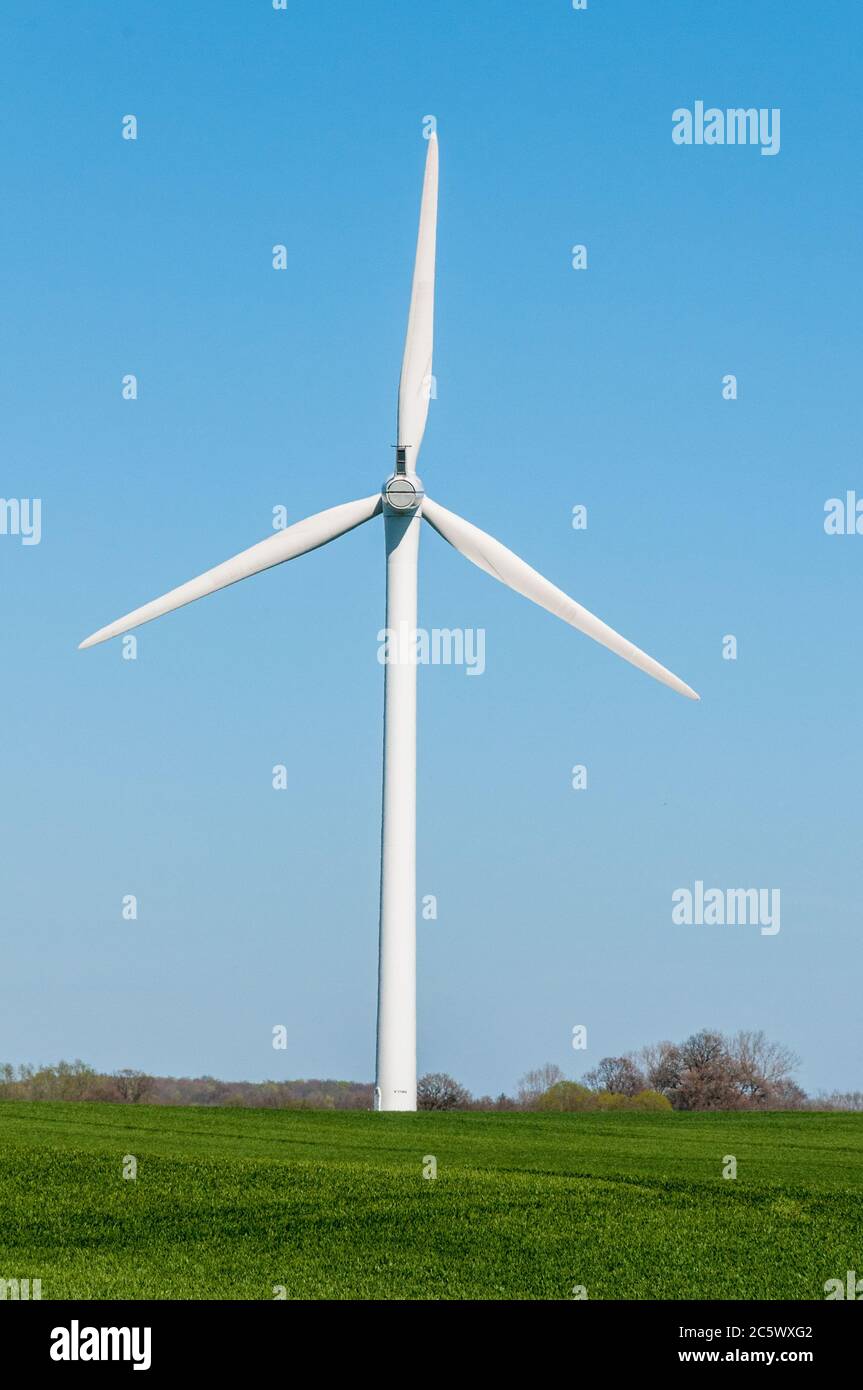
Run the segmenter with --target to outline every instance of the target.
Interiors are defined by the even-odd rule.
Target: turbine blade
[[[422,515],[444,539],[476,565],[503,583],[561,619],[659,681],[693,700],[701,699],[688,685],[564,593],[490,535],[434,502],[426,496],[422,505]]]
[[[276,533],[230,559],[97,631],[80,643],[79,649],[89,648],[218,590],[324,545],[363,523],[381,510],[381,495],[376,495],[328,509],[296,523]]]
[[[436,135],[431,133],[428,143],[410,308],[399,389],[398,408],[398,446],[407,446],[407,463],[410,470],[415,470],[428,414],[432,368],[438,171],[438,148]]]

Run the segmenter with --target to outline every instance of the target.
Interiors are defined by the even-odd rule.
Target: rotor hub
[[[383,499],[386,506],[393,513],[405,514],[415,509],[421,502],[424,496],[421,481],[416,474],[396,473],[386,481],[383,491]]]

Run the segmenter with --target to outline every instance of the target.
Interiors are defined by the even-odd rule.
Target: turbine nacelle
[[[405,471],[397,471],[388,478],[382,487],[383,512],[393,515],[403,515],[415,510],[421,505],[424,497],[424,488],[421,480],[416,473]]]

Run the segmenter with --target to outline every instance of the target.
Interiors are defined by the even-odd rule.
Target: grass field
[[[42,1298],[273,1298],[276,1285],[290,1298],[569,1299],[580,1284],[591,1299],[822,1298],[824,1281],[863,1268],[863,1116],[834,1114],[554,1115],[468,1113],[407,1115],[9,1102],[0,1104],[0,1278],[42,1278]],[[722,1179],[724,1155],[737,1157],[737,1179]],[[125,1155],[137,1158],[137,1179],[122,1178]],[[437,1179],[423,1178],[424,1158],[437,1159]]]

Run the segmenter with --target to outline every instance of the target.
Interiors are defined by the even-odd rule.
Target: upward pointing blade
[[[398,445],[407,447],[407,465],[415,471],[428,413],[432,372],[436,235],[438,183],[438,147],[436,135],[432,133],[429,137],[423,189],[411,301],[399,389],[398,412]]]
[[[498,541],[477,527],[435,503],[426,496],[421,507],[423,516],[441,536],[476,565],[509,587],[563,620],[662,683],[693,700],[701,699],[694,690],[555,586]]]
[[[331,508],[296,523],[273,535],[199,576],[97,631],[80,644],[80,648],[89,648],[220,589],[324,545],[368,520],[381,509],[381,497],[379,493],[370,497]]]

